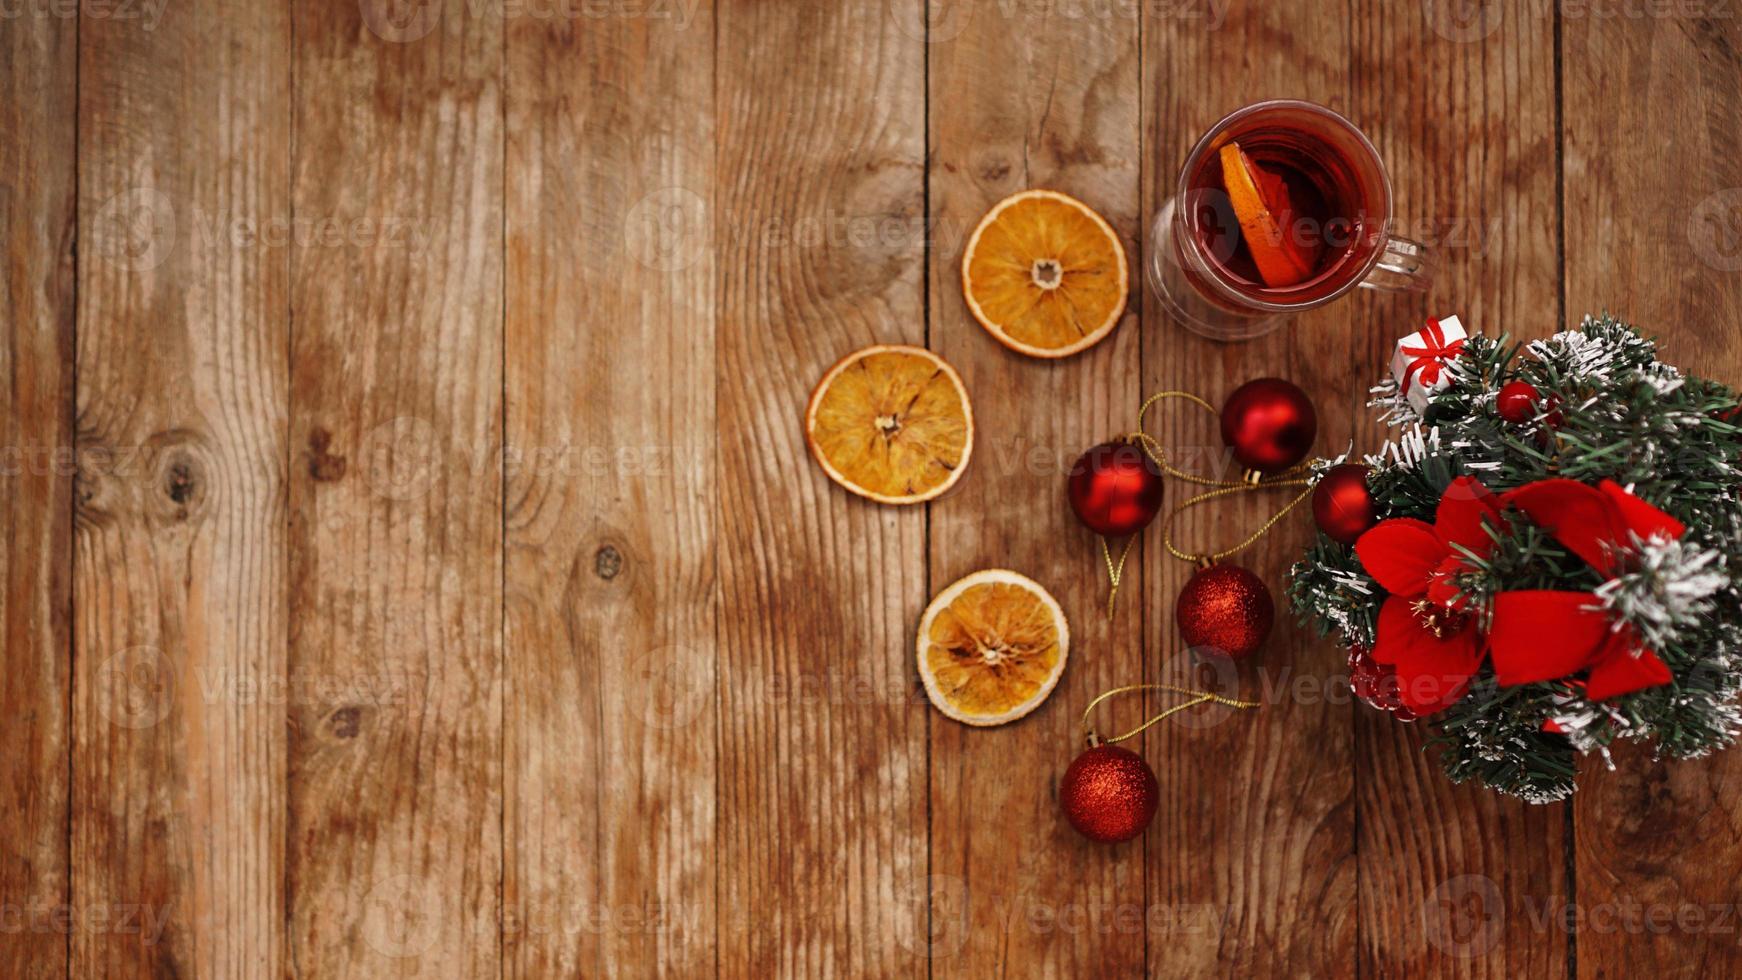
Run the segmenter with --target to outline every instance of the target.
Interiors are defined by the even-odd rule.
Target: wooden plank
[[[1354,60],[1364,68],[1352,90],[1351,109],[1373,139],[1390,171],[1401,232],[1430,244],[1440,270],[1427,303],[1416,296],[1382,297],[1342,312],[1360,327],[1350,336],[1359,357],[1342,392],[1359,419],[1354,445],[1371,452],[1393,434],[1357,403],[1384,376],[1394,343],[1426,318],[1457,313],[1470,329],[1534,339],[1558,329],[1558,265],[1553,20],[1522,6],[1460,10],[1444,3],[1408,7],[1372,3],[1355,13]],[[1537,806],[1447,781],[1436,758],[1422,751],[1430,730],[1358,706],[1355,767],[1358,792],[1360,969],[1365,976],[1564,976],[1570,942],[1553,917],[1566,900],[1565,806]]]
[[[1102,213],[1124,239],[1136,293],[1141,287],[1137,245],[1139,180],[1138,21],[1135,7],[1111,6],[1071,17],[1061,5],[984,5],[949,10],[933,20],[929,53],[931,152],[931,345],[962,372],[974,403],[978,429],[974,461],[954,494],[933,506],[929,569],[934,590],[983,567],[1008,567],[1035,578],[1059,599],[1071,624],[1072,652],[1066,671],[1050,699],[1026,720],[994,730],[973,730],[930,711],[934,977],[1133,975],[1143,970],[1144,940],[1130,928],[1145,899],[1142,843],[1108,847],[1083,839],[1063,820],[1057,800],[1057,782],[1082,745],[1080,718],[1085,704],[1102,690],[1142,680],[1141,595],[1136,572],[1127,577],[1115,620],[1105,614],[1107,582],[1096,539],[1064,505],[1064,480],[1076,457],[1091,446],[1131,430],[1138,401],[1140,333],[1135,304],[1114,333],[1088,352],[1058,363],[1033,359],[1005,350],[972,318],[961,295],[960,263],[968,235],[993,203],[1020,190],[1042,186],[1075,195]],[[1123,717],[1134,715],[1140,699],[1130,699]]]
[[[807,8],[742,0],[720,5],[717,17],[717,191],[709,218],[718,253],[719,611],[719,970],[723,976],[923,975],[927,964],[926,715],[913,694],[912,632],[925,599],[925,512],[871,505],[832,485],[808,456],[799,419],[809,390],[836,359],[867,344],[924,341],[924,36],[920,5],[906,2],[837,4]]]
[[[506,421],[508,446],[506,600],[508,646],[504,889],[507,972],[518,976],[699,976],[715,968],[715,713],[714,266],[707,221],[714,187],[712,9],[686,5],[689,15],[510,21],[508,37]]]
[[[149,26],[133,18],[87,18],[80,26],[79,132],[78,501],[75,549],[72,907],[84,916],[108,915],[113,927],[74,931],[70,942],[74,976],[283,976],[284,702],[286,611],[284,596],[288,252],[271,233],[289,219],[289,15],[283,6],[222,2],[173,12]]]
[[[300,697],[291,710],[288,879],[289,969],[301,976],[493,976],[500,973],[501,765],[503,125],[501,103],[502,17],[479,14],[462,0],[420,7],[409,21],[380,4],[331,1],[296,7],[294,213],[317,232],[296,245],[293,266],[290,678]]]
[[[0,757],[0,818],[11,830],[0,844],[0,906],[8,910],[8,972],[24,978],[66,976],[69,927],[57,924],[69,901],[68,851],[73,409],[75,160],[77,34],[73,20],[31,15],[0,33],[0,86],[13,95],[0,103],[0,215],[7,274],[0,300],[0,514],[6,537],[0,556],[0,717],[16,720],[14,743]]]
[[[1742,127],[1737,79],[1742,25],[1719,5],[1697,5],[1650,17],[1619,20],[1564,16],[1562,26],[1566,295],[1568,319],[1607,309],[1658,336],[1664,360],[1733,385],[1742,384],[1742,353],[1736,346],[1734,325],[1742,315],[1742,253],[1736,233],[1742,209]],[[1742,859],[1742,754],[1735,750],[1692,762],[1653,762],[1648,749],[1630,745],[1616,751],[1612,773],[1593,760],[1581,769],[1576,811],[1577,960],[1581,976],[1712,977],[1742,971],[1733,914],[1742,895],[1734,871]]]
[[[1172,611],[1192,568],[1156,546],[1144,551],[1145,642],[1152,679],[1256,697],[1264,706],[1253,714],[1198,708],[1152,730],[1145,751],[1163,786],[1162,804],[1148,838],[1150,971],[1156,976],[1246,975],[1345,976],[1354,968],[1356,886],[1352,722],[1347,700],[1327,697],[1324,679],[1343,671],[1343,657],[1294,628],[1282,602],[1287,570],[1307,540],[1311,521],[1298,513],[1231,560],[1261,576],[1278,602],[1277,625],[1265,649],[1236,668],[1212,660],[1200,667],[1179,639]],[[1147,223],[1175,190],[1179,167],[1196,139],[1227,112],[1258,99],[1283,96],[1308,99],[1348,112],[1352,50],[1347,21],[1304,5],[1178,4],[1149,9],[1144,26],[1146,191],[1142,212]],[[1342,451],[1370,371],[1352,355],[1353,323],[1369,322],[1365,298],[1309,314],[1277,333],[1240,345],[1200,339],[1172,320],[1151,291],[1145,295],[1144,389],[1193,391],[1218,406],[1240,383],[1263,376],[1289,377],[1314,398],[1322,428],[1316,451]],[[1176,536],[1191,550],[1231,547],[1289,499],[1276,492],[1194,509],[1176,521]],[[1149,427],[1186,469],[1207,474],[1233,465],[1222,447],[1214,417],[1177,402]],[[1193,488],[1176,481],[1169,488],[1169,508],[1191,495]]]

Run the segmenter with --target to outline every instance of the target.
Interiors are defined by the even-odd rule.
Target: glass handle
[[[1430,251],[1424,244],[1398,236],[1390,236],[1383,254],[1366,279],[1361,282],[1361,287],[1396,292],[1426,292],[1431,282],[1434,270]]]

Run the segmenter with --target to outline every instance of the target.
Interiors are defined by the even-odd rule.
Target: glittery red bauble
[[[1091,840],[1107,843],[1127,841],[1141,834],[1149,824],[1157,808],[1159,793],[1156,777],[1146,762],[1135,753],[1113,745],[1101,745],[1083,751],[1068,767],[1059,786],[1059,798],[1066,817],[1076,830]]]
[[[1220,414],[1222,437],[1242,467],[1264,473],[1272,473],[1287,469],[1305,458],[1315,441],[1317,426],[1316,413],[1309,398],[1299,387],[1285,380],[1274,378],[1265,378],[1248,382],[1229,396]]]
[[[1163,498],[1163,475],[1156,463],[1138,446],[1122,439],[1094,446],[1078,459],[1069,476],[1067,494],[1072,509],[1085,526],[1100,534],[1117,537],[1135,533],[1149,524],[1160,510]]]
[[[1345,463],[1330,468],[1316,485],[1312,498],[1312,511],[1317,528],[1334,540],[1350,545],[1377,521],[1375,503],[1367,485],[1368,465],[1356,463]]]
[[[1182,590],[1176,603],[1175,617],[1183,639],[1189,647],[1235,659],[1245,658],[1257,650],[1268,636],[1274,622],[1274,603],[1266,586],[1254,573],[1236,565],[1216,564],[1196,572]]]
[[[1534,417],[1540,397],[1539,391],[1532,385],[1523,381],[1513,381],[1504,385],[1497,394],[1496,407],[1498,414],[1506,421],[1513,424],[1522,424]]]

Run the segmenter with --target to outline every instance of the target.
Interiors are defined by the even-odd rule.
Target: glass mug
[[[1328,304],[1359,286],[1394,291],[1425,291],[1432,276],[1427,247],[1391,233],[1393,214],[1390,181],[1373,145],[1349,120],[1322,106],[1299,100],[1270,100],[1240,108],[1213,126],[1193,147],[1182,168],[1176,193],[1153,220],[1147,278],[1166,308],[1190,330],[1217,340],[1242,340],[1269,333],[1297,313]],[[1266,222],[1245,231],[1230,187],[1248,186],[1245,200],[1263,203]],[[1242,174],[1227,175],[1222,164],[1233,155]],[[1265,239],[1247,242],[1249,233]]]

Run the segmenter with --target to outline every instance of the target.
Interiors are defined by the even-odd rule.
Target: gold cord
[[[1144,429],[1145,419],[1151,407],[1164,399],[1179,398],[1192,402],[1212,414],[1220,415],[1205,399],[1189,392],[1170,390],[1151,395],[1139,409],[1137,430],[1129,438],[1141,446],[1146,454],[1169,475],[1191,483],[1213,488],[1184,502],[1169,513],[1163,525],[1164,544],[1171,555],[1181,560],[1197,564],[1204,564],[1228,557],[1249,546],[1274,526],[1310,493],[1310,481],[1299,477],[1310,469],[1310,463],[1301,463],[1279,473],[1266,476],[1250,473],[1238,481],[1217,480],[1186,473],[1169,464],[1160,443]],[[1171,536],[1171,527],[1175,518],[1186,509],[1223,496],[1285,486],[1306,488],[1270,518],[1255,532],[1233,547],[1220,552],[1193,554],[1183,552],[1174,545]]]
[[[1182,561],[1203,565],[1231,556],[1256,542],[1311,493],[1310,481],[1301,477],[1311,468],[1311,463],[1301,463],[1275,474],[1263,475],[1249,471],[1239,480],[1218,480],[1187,473],[1171,465],[1162,445],[1144,429],[1147,413],[1158,402],[1173,398],[1184,399],[1217,416],[1219,412],[1204,399],[1186,391],[1169,390],[1154,394],[1145,400],[1139,410],[1136,430],[1128,436],[1165,474],[1186,482],[1212,488],[1191,498],[1169,512],[1163,524],[1163,542],[1169,553]],[[1185,510],[1220,497],[1279,487],[1300,487],[1305,488],[1265,522],[1259,529],[1231,548],[1222,551],[1195,554],[1183,552],[1173,543],[1171,532],[1173,522]],[[1110,618],[1114,616],[1116,598],[1125,564],[1136,536],[1128,537],[1116,562],[1105,537],[1100,538],[1101,553],[1111,581],[1106,609]]]
[[[1127,538],[1116,564],[1112,558],[1106,537],[1100,537],[1101,552],[1108,570],[1111,584],[1107,605],[1109,619],[1113,618],[1116,597],[1124,567],[1136,535]]]
[[[1157,402],[1171,398],[1181,398],[1198,405],[1212,414],[1219,414],[1206,400],[1189,392],[1169,390],[1157,393],[1145,400],[1138,413],[1137,430],[1128,437],[1140,445],[1144,451],[1166,474],[1185,481],[1206,486],[1227,486],[1229,482],[1215,480],[1187,473],[1174,467],[1167,461],[1165,452],[1157,441],[1145,430],[1145,420],[1148,412]]]
[[[1145,420],[1148,412],[1157,402],[1171,398],[1181,398],[1189,401],[1218,417],[1220,413],[1204,399],[1189,392],[1170,390],[1151,395],[1139,409],[1137,430],[1129,435],[1128,439],[1137,443],[1144,451],[1166,474],[1187,482],[1209,487],[1226,488],[1278,485],[1278,481],[1296,476],[1310,469],[1310,463],[1301,463],[1285,471],[1259,479],[1219,480],[1187,473],[1172,466],[1167,460],[1165,451],[1157,440],[1145,430]]]
[[[1143,683],[1111,689],[1094,698],[1086,708],[1083,717],[1083,725],[1086,741],[1092,746],[1100,744],[1114,744],[1133,737],[1175,713],[1205,703],[1214,703],[1237,709],[1255,709],[1261,706],[1258,702],[1239,700],[1225,697],[1212,693],[1160,683]],[[1147,690],[1163,691],[1191,696],[1191,700],[1164,710],[1130,731],[1115,737],[1102,739],[1098,736],[1091,724],[1092,711],[1104,700],[1117,695]]]
[[[1171,555],[1183,561],[1203,565],[1228,557],[1244,549],[1259,539],[1312,492],[1307,480],[1275,480],[1253,485],[1244,484],[1219,488],[1195,496],[1172,510],[1163,523],[1163,543]],[[1171,527],[1175,518],[1189,508],[1216,498],[1284,486],[1306,487],[1254,532],[1239,543],[1225,550],[1211,553],[1185,553],[1176,547],[1171,536]]]

